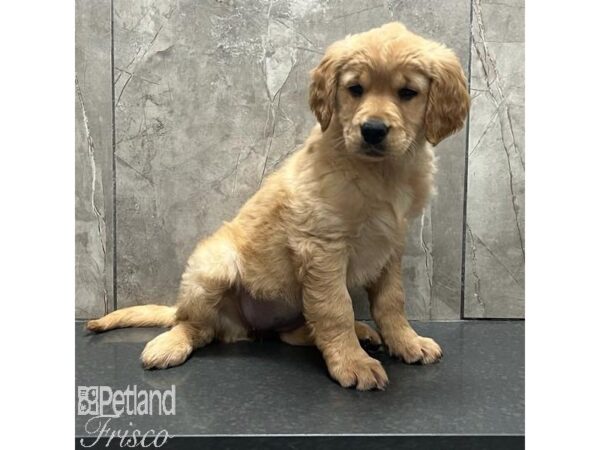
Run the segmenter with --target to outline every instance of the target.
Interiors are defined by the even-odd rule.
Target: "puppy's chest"
[[[365,284],[376,280],[394,250],[402,244],[404,238],[402,225],[410,203],[410,199],[401,197],[389,202],[384,202],[370,209],[358,225],[349,242],[350,252],[348,271],[348,284],[352,286]]]

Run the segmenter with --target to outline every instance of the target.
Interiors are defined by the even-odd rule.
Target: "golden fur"
[[[148,343],[141,357],[146,368],[165,368],[183,363],[193,350],[215,339],[230,342],[251,338],[251,331],[240,306],[240,290],[245,289],[256,302],[270,300],[286,311],[303,313],[305,324],[294,330],[279,333],[282,340],[295,345],[315,345],[321,350],[331,376],[343,386],[361,389],[384,388],[389,380],[380,362],[370,357],[359,344],[359,337],[381,342],[377,332],[355,320],[348,288],[361,285],[367,288],[373,318],[390,353],[408,362],[433,363],[442,356],[441,348],[431,339],[418,336],[405,317],[401,262],[408,218],[421,214],[433,189],[434,155],[431,147],[462,127],[468,111],[469,101],[464,74],[453,51],[409,32],[401,23],[391,23],[376,29],[347,37],[329,47],[318,67],[311,72],[310,105],[319,122],[301,149],[267,179],[259,191],[244,205],[236,217],[197,245],[183,273],[177,307],[149,305],[123,309],[88,323],[88,328],[97,332],[123,326],[167,326],[172,328]],[[389,127],[382,156],[368,156],[359,125],[371,117],[383,120]],[[397,92],[404,87],[418,92],[414,98],[402,100]],[[352,95],[348,87],[358,84],[364,89],[360,96]]]

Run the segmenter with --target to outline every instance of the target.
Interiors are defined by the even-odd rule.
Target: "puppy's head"
[[[464,74],[457,58],[453,52],[442,45],[425,39],[410,32],[401,23],[391,23],[367,32],[350,36],[329,46],[318,67],[311,71],[310,105],[324,132],[333,121],[337,121],[342,131],[344,146],[348,152],[370,159],[382,159],[389,155],[400,156],[409,150],[414,143],[423,138],[435,145],[462,127],[469,108],[469,98]]]

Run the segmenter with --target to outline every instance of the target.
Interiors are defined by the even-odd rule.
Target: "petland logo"
[[[176,388],[172,384],[171,389],[163,392],[156,390],[140,390],[134,385],[132,389],[129,385],[125,390],[114,390],[109,386],[78,386],[78,415],[88,415],[114,417],[119,417],[124,414],[130,415],[175,415],[176,407]]]
[[[85,432],[96,439],[80,439],[81,447],[92,447],[101,442],[108,447],[112,440],[118,440],[120,447],[160,447],[165,444],[170,436],[166,430],[158,430],[151,429],[144,432],[135,428],[133,422],[129,420],[127,429],[111,429],[111,420],[128,416],[157,415],[176,415],[176,389],[173,384],[170,389],[163,391],[138,389],[136,385],[132,387],[128,385],[124,390],[115,390],[109,386],[78,386],[78,400],[77,413],[81,416],[91,416],[85,424]]]

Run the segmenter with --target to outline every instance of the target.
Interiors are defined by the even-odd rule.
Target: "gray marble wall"
[[[106,313],[113,309],[113,223],[112,120],[111,25],[111,12],[110,1],[81,0],[76,2],[76,77],[75,81],[76,151],[76,317],[92,317]]]
[[[308,71],[318,62],[326,45],[350,33],[362,31],[398,19],[417,32],[445,43],[457,52],[466,71],[474,58],[475,44],[471,45],[471,4],[469,0],[387,1],[328,0],[222,1],[113,0],[111,26],[109,0],[77,0],[77,76],[78,84],[77,209],[78,224],[77,247],[77,316],[91,317],[111,308],[151,302],[172,303],[186,259],[196,242],[235,215],[238,208],[259,187],[261,180],[302,143],[315,121],[307,105]],[[463,238],[465,195],[466,149],[473,141],[473,126],[467,138],[466,129],[439,146],[438,194],[425,214],[412,224],[404,265],[409,315],[419,319],[454,319],[462,317]],[[363,292],[353,292],[358,318],[369,317]],[[504,195],[490,190],[481,192],[468,207],[469,217],[480,212],[472,208],[487,195]],[[479,315],[504,314],[506,310],[489,308]],[[513,117],[513,128],[522,128],[522,120]],[[478,312],[464,304],[465,313],[475,316]],[[521,24],[501,24],[505,32]],[[473,270],[467,269],[465,281],[470,284]],[[469,220],[470,232],[482,232]],[[486,292],[487,301],[492,302],[493,291]],[[488,265],[478,271],[496,269]]]
[[[473,0],[471,75],[472,108],[470,115],[466,212],[464,317],[524,317],[524,260],[525,256],[524,195],[524,0],[497,1]]]

